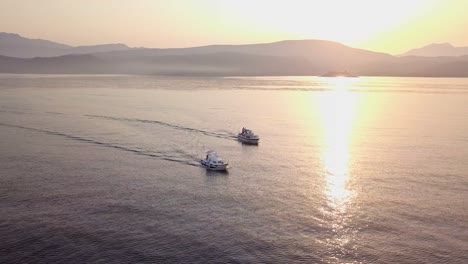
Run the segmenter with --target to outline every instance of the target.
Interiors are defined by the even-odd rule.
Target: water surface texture
[[[468,263],[468,79],[420,78],[330,78],[306,77],[195,78],[134,76],[25,75],[0,75],[0,263],[404,263]],[[210,148],[215,150],[232,164],[228,173],[208,172],[197,163]],[[252,129],[262,137],[259,146],[242,145],[234,138],[243,126]]]

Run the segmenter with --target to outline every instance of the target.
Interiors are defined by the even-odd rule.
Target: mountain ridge
[[[418,48],[410,50],[398,56],[406,56],[414,56],[435,57],[439,57],[450,56],[454,57],[468,55],[468,47],[456,47],[449,43],[433,43],[428,45]]]
[[[90,46],[64,47],[57,43],[40,40],[41,45],[45,43],[48,49],[51,45],[58,48],[58,56],[38,56],[33,58],[8,56],[0,56],[0,73],[43,73],[52,74],[57,73],[78,74],[82,73],[91,74],[136,74],[169,75],[226,76],[278,75],[322,75],[331,71],[341,72],[346,71],[363,76],[395,76],[468,77],[468,56],[446,56],[438,57],[416,56],[407,56],[399,57],[384,53],[353,48],[340,43],[326,40],[286,40],[269,43],[264,43],[233,45],[209,45],[196,47],[163,49],[159,48],[131,48],[123,44],[107,44]],[[9,35],[9,39],[23,39],[20,35]],[[0,52],[2,46],[0,40]]]
[[[127,45],[119,43],[115,44],[106,44],[83,46],[76,46],[76,47],[48,40],[40,39],[33,39],[27,38],[15,33],[0,32],[0,55],[12,57],[24,58],[45,57],[50,57],[61,56],[69,54],[79,54],[120,50],[130,49]]]

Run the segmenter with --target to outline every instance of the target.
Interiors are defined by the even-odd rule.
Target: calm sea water
[[[358,78],[344,79],[309,77],[189,78],[134,76],[0,75],[0,263],[441,263],[468,263],[468,79],[398,78]],[[197,163],[209,149],[215,150],[232,164],[228,174],[208,172]],[[259,146],[242,145],[234,139],[242,127],[251,128],[262,137]]]

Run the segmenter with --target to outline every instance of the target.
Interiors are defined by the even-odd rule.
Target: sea
[[[461,263],[468,263],[468,78],[407,78],[385,77],[335,78],[315,77],[174,77],[119,75],[19,75],[1,74],[0,79],[0,263]],[[230,163],[226,173],[207,170],[198,163],[211,150]],[[244,145],[235,139],[243,127],[251,129],[261,137],[259,145]]]

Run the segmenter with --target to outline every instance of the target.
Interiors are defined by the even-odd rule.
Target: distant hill
[[[405,53],[400,55],[401,56],[424,56],[428,57],[451,56],[461,56],[468,55],[468,47],[455,47],[448,43],[442,43],[440,44],[432,44],[419,48],[411,50]]]
[[[167,55],[149,57],[142,60],[122,60],[104,59],[97,56],[88,54],[78,55],[68,55],[56,57],[50,57],[28,58],[30,59],[0,56],[0,72],[5,73],[36,73],[47,74],[62,73],[72,74],[76,73],[87,74],[139,74],[172,75],[227,76],[238,75],[242,76],[249,75],[312,75],[319,72],[310,61],[300,58],[280,57],[231,53],[209,53],[207,54]]]
[[[83,46],[75,47],[46,40],[38,39],[31,39],[25,38],[17,34],[0,32],[0,55],[14,57],[22,58],[45,57],[49,57],[60,56],[70,54],[81,54],[98,52],[102,52],[131,49],[129,47],[123,44],[110,44],[90,46]]]
[[[111,73],[182,75],[319,75],[331,69],[347,69],[371,62],[391,60],[395,58],[387,54],[352,48],[335,42],[319,40],[292,40],[269,43],[246,45],[217,45],[187,48],[167,49],[125,49],[117,50],[106,52],[95,48],[91,49],[82,49],[80,53],[89,52],[88,56],[61,56],[56,59],[50,58],[17,59],[10,57],[0,57],[0,72],[19,73]],[[79,65],[84,66],[81,71]]]
[[[137,74],[170,75],[221,76],[288,75],[323,75],[329,72],[350,72],[359,76],[420,76],[443,77],[468,77],[468,56],[440,56],[436,57],[422,56],[409,56],[397,57],[382,53],[353,48],[339,43],[322,40],[290,40],[268,43],[241,45],[215,45],[186,48],[156,49],[140,48],[130,48],[122,44],[115,44],[73,47],[44,40],[30,40],[14,34],[0,33],[0,69],[0,73],[33,73],[102,74]],[[8,50],[9,56],[1,56],[2,51]],[[42,57],[33,57],[41,53]]]
[[[393,56],[387,54],[352,48],[336,42],[321,40],[288,40],[279,42],[244,45],[215,45],[187,48],[155,49],[134,49],[97,54],[100,58],[120,60],[146,60],[153,57],[160,56],[167,56],[176,55],[180,56],[187,55],[198,55],[220,53],[233,53],[249,55],[264,56],[284,57],[310,60],[310,64],[316,65],[326,71],[333,69],[346,69],[346,68],[375,61],[383,61],[393,59]],[[279,64],[275,67],[281,67]]]
[[[130,48],[124,44],[101,44],[103,45],[84,46],[80,46],[74,47],[69,50],[67,50],[68,54],[86,54],[102,52],[116,51],[129,50]]]
[[[465,67],[458,68],[457,66],[468,63],[468,56],[452,57],[447,56],[445,57],[429,57],[407,56],[405,57],[401,57],[391,62],[379,63],[378,62],[365,65],[359,69],[360,75],[377,76],[395,76],[418,77],[468,77],[468,69]]]
[[[55,57],[20,58],[9,57],[0,55],[0,72],[5,73],[28,73],[51,74],[55,73],[59,74],[66,73],[84,73],[82,74],[106,73],[107,63],[91,55],[67,55]]]
[[[10,33],[0,33],[0,55],[16,57],[25,58],[29,58],[39,56],[56,56],[62,53],[71,48],[70,46],[53,42],[51,41],[39,39],[30,39],[24,38],[19,35]]]

